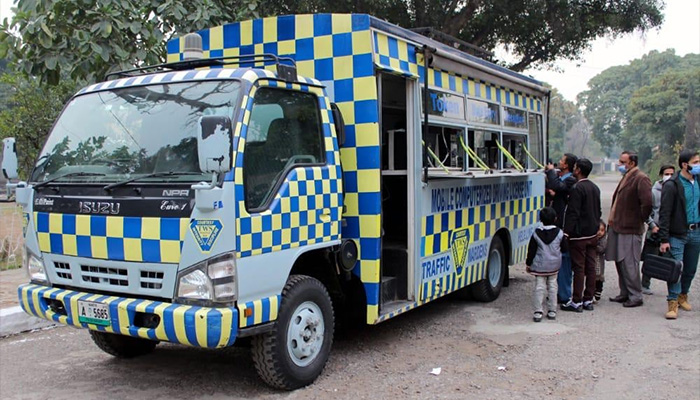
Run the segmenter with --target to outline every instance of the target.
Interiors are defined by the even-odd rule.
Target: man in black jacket
[[[660,252],[664,253],[670,250],[672,256],[677,260],[683,260],[683,271],[680,281],[675,283],[668,283],[668,311],[666,315],[666,319],[676,319],[678,315],[678,307],[686,311],[691,311],[691,306],[688,300],[688,292],[697,269],[700,255],[700,153],[684,149],[679,156],[679,172],[663,184],[661,198],[661,205],[659,211],[659,228]]]
[[[554,165],[550,162],[545,168],[547,179],[546,189],[549,195],[553,197],[551,206],[556,211],[557,217],[556,225],[563,229],[564,213],[571,189],[576,182],[576,178],[572,174],[577,157],[570,153],[565,153],[558,162],[559,172],[554,169]],[[572,276],[570,252],[562,253],[562,261],[558,276],[558,300],[561,305],[571,300],[572,291]]]
[[[561,310],[580,312],[584,309],[593,311],[593,301],[596,285],[596,276],[597,236],[601,215],[600,190],[588,177],[592,169],[592,162],[587,159],[578,159],[574,168],[574,175],[577,179],[577,183],[573,187],[570,193],[565,215],[564,232],[569,238],[570,249],[573,273],[573,288],[572,299],[561,306]]]

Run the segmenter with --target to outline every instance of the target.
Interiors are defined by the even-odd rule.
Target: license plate
[[[78,318],[79,322],[84,323],[106,326],[111,324],[110,314],[108,305],[100,303],[84,301],[78,301],[78,308],[79,314]]]

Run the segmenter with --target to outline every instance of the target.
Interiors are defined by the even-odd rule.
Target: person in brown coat
[[[636,153],[625,151],[620,154],[618,169],[624,175],[613,195],[608,225],[608,245],[606,251],[606,260],[615,262],[619,278],[620,291],[618,296],[610,298],[611,301],[622,303],[624,307],[637,307],[643,305],[641,280],[639,267],[645,223],[652,210],[651,182],[648,176],[638,168],[638,158]]]

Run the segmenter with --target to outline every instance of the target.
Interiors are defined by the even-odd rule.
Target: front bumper
[[[138,299],[109,296],[48,287],[34,284],[25,284],[18,287],[18,295],[22,309],[30,315],[71,326],[141,338],[177,343],[196,347],[215,348],[231,346],[236,339],[238,323],[238,311],[235,307],[217,308],[193,306]],[[77,312],[79,300],[101,303],[109,306],[110,324],[103,326],[79,322]],[[154,328],[139,327],[134,324],[137,313],[153,314],[159,316],[159,324]],[[61,301],[66,314],[54,312],[48,302],[53,300]]]

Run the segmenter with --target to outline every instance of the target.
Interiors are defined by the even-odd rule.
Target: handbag
[[[665,255],[657,256],[659,255],[647,254],[644,258],[644,262],[642,268],[642,273],[652,278],[658,279],[670,283],[677,283],[681,277],[683,265],[682,261],[674,259],[667,251]]]

